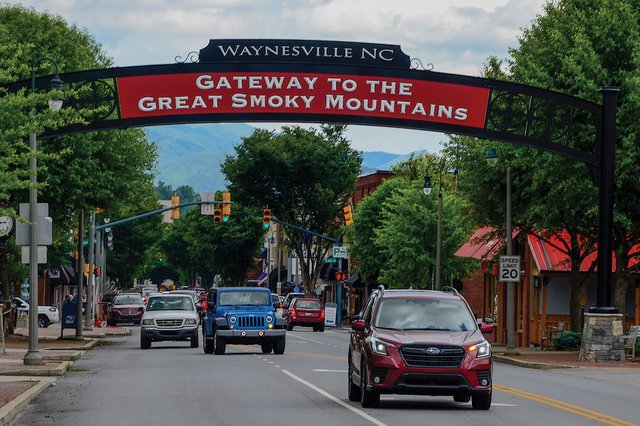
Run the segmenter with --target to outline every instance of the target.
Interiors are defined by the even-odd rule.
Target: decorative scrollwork
[[[94,110],[91,118],[98,120],[107,119],[112,115],[116,108],[116,92],[112,82],[100,80],[84,81],[72,88],[78,90],[78,97],[70,102],[70,105],[79,108]]]
[[[187,62],[191,63],[195,63],[199,61],[199,53],[195,51],[192,51],[187,54],[185,58],[183,60],[182,56],[178,55],[173,60],[177,63],[187,63]]]
[[[416,58],[411,58],[410,63],[410,67],[412,70],[433,71],[434,67],[433,63],[428,63],[426,67],[425,67],[420,59]]]

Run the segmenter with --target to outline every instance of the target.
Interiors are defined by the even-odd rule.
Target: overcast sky
[[[546,0],[213,0],[20,0],[7,3],[20,4],[59,15],[82,28],[86,28],[115,60],[115,66],[125,66],[173,63],[178,55],[183,56],[206,46],[209,39],[234,38],[273,38],[334,40],[397,44],[412,58],[418,58],[425,64],[432,63],[435,71],[478,76],[488,55],[506,58],[508,48],[517,47],[517,37],[543,9]],[[444,136],[439,133],[358,126],[351,126],[349,134],[353,147],[360,150],[405,153],[417,150],[437,151]]]

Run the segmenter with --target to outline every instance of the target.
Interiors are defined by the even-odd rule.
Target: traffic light
[[[345,272],[336,271],[335,274],[335,280],[338,281],[343,281],[347,279],[347,273]]]
[[[180,218],[180,212],[179,208],[175,208],[171,210],[171,220],[175,220]],[[174,206],[178,206],[180,203],[180,197],[178,196],[172,196],[171,199],[171,205]]]
[[[268,229],[269,229],[271,221],[271,210],[269,209],[264,209],[263,212],[263,229],[267,230]]]
[[[230,192],[223,192],[222,195],[222,202],[223,200],[222,209],[222,221],[226,223],[227,222],[229,221],[229,217],[231,213],[231,196]]]
[[[343,208],[344,222],[346,226],[352,225],[353,221],[352,209],[351,205],[348,205]]]
[[[218,205],[216,205],[214,209],[214,223],[221,223],[222,221],[222,211]]]

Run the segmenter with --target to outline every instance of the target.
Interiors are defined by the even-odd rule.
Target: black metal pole
[[[599,176],[600,192],[599,215],[598,253],[597,266],[597,295],[596,306],[590,308],[590,312],[597,313],[617,313],[616,308],[612,306],[612,289],[613,215],[615,183],[614,178],[615,156],[615,137],[617,98],[620,89],[611,87],[605,87],[600,90],[603,97],[602,124],[600,130],[600,165]]]

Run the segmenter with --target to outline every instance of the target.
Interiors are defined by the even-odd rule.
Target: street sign
[[[500,256],[499,281],[504,282],[520,282],[520,256]]]
[[[216,206],[215,204],[201,204],[201,215],[214,215],[214,211]],[[215,192],[202,192],[201,195],[201,199],[202,201],[211,202],[215,201]]]
[[[52,245],[52,217],[38,217],[36,220],[36,244],[39,246],[45,246]],[[20,246],[28,246],[30,243],[30,224],[16,221],[16,244]]]
[[[337,263],[338,259],[333,257],[329,257],[325,259],[325,262],[328,263]]]
[[[347,258],[348,256],[347,248],[344,246],[333,246],[332,253],[332,257],[337,258]]]
[[[47,263],[47,246],[37,246],[37,264],[43,264]],[[21,246],[21,260],[23,264],[29,264],[30,262],[29,249],[31,248],[28,246]]]

